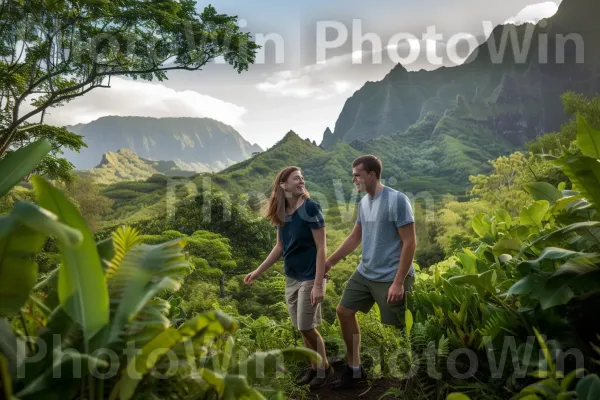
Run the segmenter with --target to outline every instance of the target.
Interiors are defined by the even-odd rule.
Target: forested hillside
[[[245,140],[233,127],[209,118],[162,118],[109,116],[100,118],[87,124],[79,124],[65,127],[69,131],[82,136],[87,146],[78,152],[66,151],[64,156],[79,169],[94,168],[100,161],[103,155],[108,152],[115,152],[122,148],[126,148],[134,152],[140,157],[157,161],[177,161],[182,168],[199,172],[219,170],[248,158],[255,152],[263,151],[260,147]]]

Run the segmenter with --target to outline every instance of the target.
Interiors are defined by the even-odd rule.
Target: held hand
[[[260,273],[259,273],[255,270],[246,275],[246,276],[244,279],[244,283],[247,285],[251,285],[255,279],[257,279],[260,275]]]
[[[322,285],[321,287],[313,286],[313,288],[311,292],[311,304],[314,306],[318,304],[323,301],[324,295]]]
[[[333,264],[330,259],[327,259],[325,263],[325,274],[327,274],[330,270],[332,268]]]
[[[403,283],[399,283],[393,282],[388,291],[388,295],[387,302],[391,304],[399,302],[403,300],[404,296],[404,288]]]

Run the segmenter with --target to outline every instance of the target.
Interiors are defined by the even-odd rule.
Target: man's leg
[[[342,332],[342,336],[346,347],[348,363],[351,366],[356,367],[360,367],[360,329],[356,315],[357,310],[347,308],[339,304],[336,309]]]
[[[369,289],[364,282],[364,278],[359,272],[355,272],[348,281],[339,304],[336,309],[337,314],[342,331],[342,335],[346,348],[348,363],[343,373],[340,377],[334,384],[334,389],[351,388],[354,384],[363,382],[366,377],[366,373],[361,364],[360,353],[360,329],[356,315],[357,311],[368,313],[375,301],[371,294]]]

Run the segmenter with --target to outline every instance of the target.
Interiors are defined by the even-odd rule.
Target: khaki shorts
[[[393,282],[378,282],[370,280],[365,277],[356,270],[348,281],[343,293],[340,303],[343,307],[354,310],[358,310],[367,314],[376,302],[380,310],[381,321],[383,324],[396,326],[400,327],[404,325],[405,302],[406,296],[400,302],[392,304],[387,304],[388,290]],[[414,276],[407,275],[404,282],[404,287],[405,293],[411,292],[414,282]]]
[[[285,292],[286,302],[293,326],[302,331],[307,331],[315,328],[320,325],[322,320],[321,309],[321,302],[314,307],[311,303],[311,292],[313,288],[314,280],[304,281],[299,281],[286,276],[286,285]],[[323,288],[324,294],[326,289],[326,279],[323,282]]]

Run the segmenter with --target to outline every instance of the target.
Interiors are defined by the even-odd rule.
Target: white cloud
[[[152,83],[144,81],[135,81],[114,77],[111,80],[111,88],[97,88],[62,107],[49,109],[45,122],[57,125],[67,125],[81,123],[87,123],[101,117],[110,115],[125,116],[174,117],[208,117],[236,127],[243,126],[242,118],[247,112],[246,108],[219,99],[190,90],[178,91],[167,87],[160,83]]]
[[[558,5],[551,1],[529,5],[523,8],[517,15],[512,17],[505,21],[505,23],[511,23],[517,25],[528,23],[536,23],[542,19],[551,17],[556,13],[558,9]]]
[[[363,86],[365,81],[365,75],[348,73],[353,65],[361,64],[369,67],[372,77],[379,75],[383,77],[395,64],[400,63],[409,71],[416,71],[422,69],[430,70],[443,66],[450,66],[462,63],[468,54],[453,57],[461,59],[456,61],[448,56],[448,46],[446,42],[420,39],[415,36],[374,50],[363,50],[357,49],[352,52],[330,58],[322,62],[305,66],[297,69],[279,71],[271,75],[255,86],[258,90],[272,96],[322,100],[328,99],[338,95],[348,95]],[[460,38],[476,41],[475,37],[464,33]]]
[[[320,100],[328,99],[334,96],[346,93],[359,86],[353,85],[351,81],[335,79],[329,74],[318,74],[332,64],[314,64],[295,70],[286,70],[277,72],[273,74],[264,81],[257,84],[257,89],[268,94],[273,95],[298,98],[302,99],[313,98]]]

